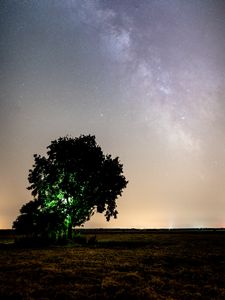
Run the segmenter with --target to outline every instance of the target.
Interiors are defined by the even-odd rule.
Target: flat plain
[[[173,231],[121,230],[116,231],[110,230],[83,230],[81,234],[83,243],[73,242],[67,245],[57,245],[37,247],[25,247],[9,244],[13,237],[9,235],[0,235],[0,299],[36,299],[40,300],[55,299],[176,299],[225,299],[225,231]],[[89,240],[96,235],[96,243],[84,243]]]

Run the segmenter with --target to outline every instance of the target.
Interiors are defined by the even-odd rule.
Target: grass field
[[[65,246],[56,246],[33,248],[23,248],[10,244],[11,235],[0,236],[0,299],[80,299],[179,299],[225,299],[225,232],[174,232],[120,231],[116,232],[112,231],[83,231],[82,235],[86,238],[96,235],[98,242],[92,245],[86,244],[72,244]]]

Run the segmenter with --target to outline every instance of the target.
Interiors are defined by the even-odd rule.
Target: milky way
[[[225,29],[225,2],[216,0],[120,1],[49,1],[4,1],[0,2],[0,57],[1,61],[0,78],[0,134],[1,140],[0,159],[0,228],[10,228],[22,204],[30,200],[32,196],[26,191],[28,170],[32,167],[34,153],[45,154],[50,141],[64,135],[94,134],[104,151],[120,157],[129,184],[122,197],[118,201],[119,218],[107,223],[102,215],[95,215],[86,227],[216,227],[225,226]]]

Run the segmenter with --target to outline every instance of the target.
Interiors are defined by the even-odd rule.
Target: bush
[[[87,244],[87,238],[85,236],[81,236],[79,233],[78,235],[74,237],[74,242],[78,244]]]
[[[90,245],[96,244],[97,242],[96,235],[92,236],[87,239],[87,243]]]
[[[22,236],[20,237],[16,237],[15,240],[15,245],[22,247],[38,247],[47,246],[51,244],[52,244],[53,241],[51,239],[47,238],[40,237],[26,236]]]

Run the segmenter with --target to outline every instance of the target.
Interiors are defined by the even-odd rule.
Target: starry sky
[[[32,167],[34,153],[45,154],[50,141],[66,135],[94,134],[103,151],[119,157],[124,166],[124,173],[129,183],[122,197],[118,199],[119,219],[106,222],[102,214],[95,215],[85,226],[91,227],[152,228],[194,227],[225,227],[225,1],[221,0],[92,0],[1,0],[0,5],[0,222],[0,228],[10,228],[22,205],[32,199],[27,187],[28,170]]]

